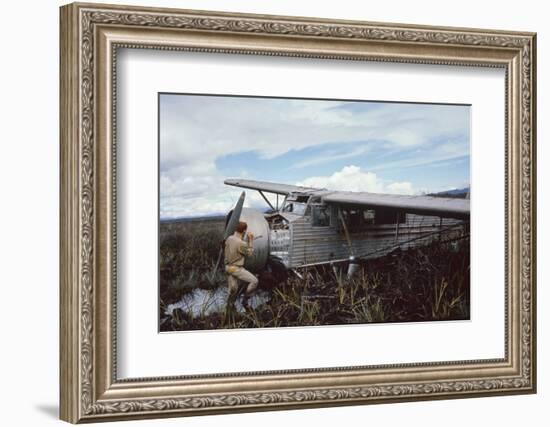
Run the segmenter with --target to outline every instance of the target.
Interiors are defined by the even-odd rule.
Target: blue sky
[[[468,186],[470,181],[470,106],[353,101],[288,99],[170,94],[160,94],[160,218],[169,218],[210,215],[228,212],[236,200],[240,190],[223,185],[223,179],[237,177],[342,190],[405,194],[419,194]],[[257,193],[247,191],[247,206],[264,207],[265,203]]]

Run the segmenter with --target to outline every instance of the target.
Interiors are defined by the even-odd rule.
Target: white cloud
[[[164,219],[168,218],[189,217],[216,215],[224,215],[233,208],[243,190],[238,188],[226,186],[223,182],[223,178],[219,176],[209,176],[207,177],[182,177],[175,181],[171,181],[165,177],[161,178],[161,184],[164,189],[161,196],[160,211],[160,217]],[[269,206],[257,192],[247,190],[244,207],[252,207],[264,210]],[[275,205],[276,196],[265,195]]]
[[[161,180],[161,184],[164,189],[161,198],[161,218],[170,218],[226,214],[235,204],[243,190],[223,184],[223,177],[219,176],[190,177],[184,176],[173,182],[165,175]],[[415,188],[411,182],[387,181],[380,178],[375,172],[365,171],[355,165],[349,165],[327,176],[312,176],[294,184],[297,185],[339,191],[351,191],[410,195],[423,194],[429,191],[425,188]],[[245,206],[263,210],[269,207],[257,191],[246,190]],[[265,193],[275,207],[276,201],[276,196]],[[435,190],[440,191],[451,189],[456,187],[442,187]],[[282,202],[281,196],[278,202]]]
[[[469,154],[468,138],[469,120],[468,109],[454,106],[386,103],[370,104],[369,108],[363,109],[346,102],[173,95],[162,95],[160,117],[160,203],[161,217],[201,216],[227,212],[234,205],[241,191],[223,185],[224,177],[215,164],[221,157],[253,151],[262,158],[269,159],[296,150],[327,144],[335,145],[309,158],[293,164],[293,170],[303,176],[315,170],[315,166],[337,160],[359,158],[374,148],[388,152],[387,163],[362,171],[356,166],[349,166],[328,176],[313,176],[303,181],[304,185],[350,190],[408,194],[416,192],[412,184],[407,182],[384,182],[373,172],[384,167],[405,167]],[[391,161],[391,153],[411,148],[420,149],[424,154],[396,161]],[[247,192],[247,205],[264,208],[266,204],[256,192]],[[248,174],[245,166],[237,165],[231,175],[244,177]],[[358,148],[348,150],[337,145],[358,142],[366,142]],[[435,145],[433,141],[447,141]],[[250,177],[261,180],[261,176]],[[280,182],[286,182],[282,176]]]
[[[323,164],[332,162],[336,160],[341,160],[351,158],[356,158],[365,154],[369,152],[372,149],[367,145],[363,145],[351,151],[346,152],[342,153],[336,150],[327,150],[316,156],[311,157],[307,159],[296,163],[291,166],[295,169],[307,167],[315,165]]]
[[[338,191],[346,191],[367,192],[380,193],[403,194],[416,194],[415,190],[410,182],[398,182],[386,183],[378,177],[375,173],[367,171],[362,171],[359,166],[349,165],[329,176],[314,176],[297,183],[299,185]]]
[[[214,170],[216,159],[231,154],[255,150],[261,158],[272,158],[294,150],[331,143],[347,143],[361,141],[373,141],[379,144],[382,140],[386,149],[421,146],[430,143],[436,138],[447,140],[458,133],[462,134],[469,129],[469,116],[467,107],[460,108],[456,106],[388,103],[368,104],[372,108],[364,109],[335,108],[345,106],[361,105],[335,101],[272,99],[175,95],[163,95],[161,99],[160,134],[161,171],[167,171],[175,167],[197,168],[198,163],[202,170]],[[461,144],[461,153],[467,154],[469,147]]]
[[[414,190],[412,184],[409,182],[395,182],[386,186],[386,190],[388,193],[395,194],[402,194],[411,195],[419,192]]]

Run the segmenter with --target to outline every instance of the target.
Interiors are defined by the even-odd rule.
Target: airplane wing
[[[469,219],[470,215],[470,199],[447,198],[428,196],[413,196],[382,194],[363,192],[339,192],[328,193],[321,198],[326,204],[332,204],[354,206],[360,206],[376,208],[386,208],[409,213],[424,215],[430,215],[460,219]]]
[[[267,192],[276,194],[287,195],[293,192],[303,192],[315,190],[314,188],[304,187],[292,185],[275,183],[251,180],[243,179],[227,179],[223,182],[227,185]]]
[[[362,192],[330,191],[308,187],[243,179],[228,179],[223,182],[228,185],[283,195],[287,195],[293,192],[302,192],[319,191],[322,200],[328,204],[393,209],[397,211],[422,215],[430,215],[460,219],[469,219],[470,213],[470,200],[466,199],[435,197],[431,196],[411,196]]]

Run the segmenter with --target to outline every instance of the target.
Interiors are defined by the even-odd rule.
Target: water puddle
[[[205,289],[195,288],[192,292],[185,294],[179,302],[168,305],[165,310],[165,314],[171,316],[174,310],[179,309],[195,318],[217,313],[223,313],[226,308],[226,304],[228,297],[228,288],[224,286],[213,289]],[[249,305],[254,309],[269,301],[270,297],[268,292],[260,290],[255,293],[249,300]],[[241,302],[241,297],[238,297],[235,304],[236,310],[240,313],[244,313],[245,309]]]

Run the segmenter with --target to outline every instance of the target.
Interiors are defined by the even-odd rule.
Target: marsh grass
[[[408,251],[396,251],[389,255],[362,263],[358,273],[349,280],[346,275],[346,266],[323,266],[299,272],[301,277],[293,274],[275,287],[260,285],[261,292],[268,295],[268,301],[252,310],[239,310],[234,307],[208,314],[209,299],[204,300],[197,316],[179,309],[173,310],[171,314],[166,314],[166,308],[197,288],[210,290],[226,286],[225,273],[220,270],[211,281],[209,275],[217,257],[224,225],[223,221],[207,221],[161,224],[160,255],[160,327],[162,331],[325,325],[394,322],[459,320],[470,319],[470,247],[468,238],[448,243],[438,243]]]

